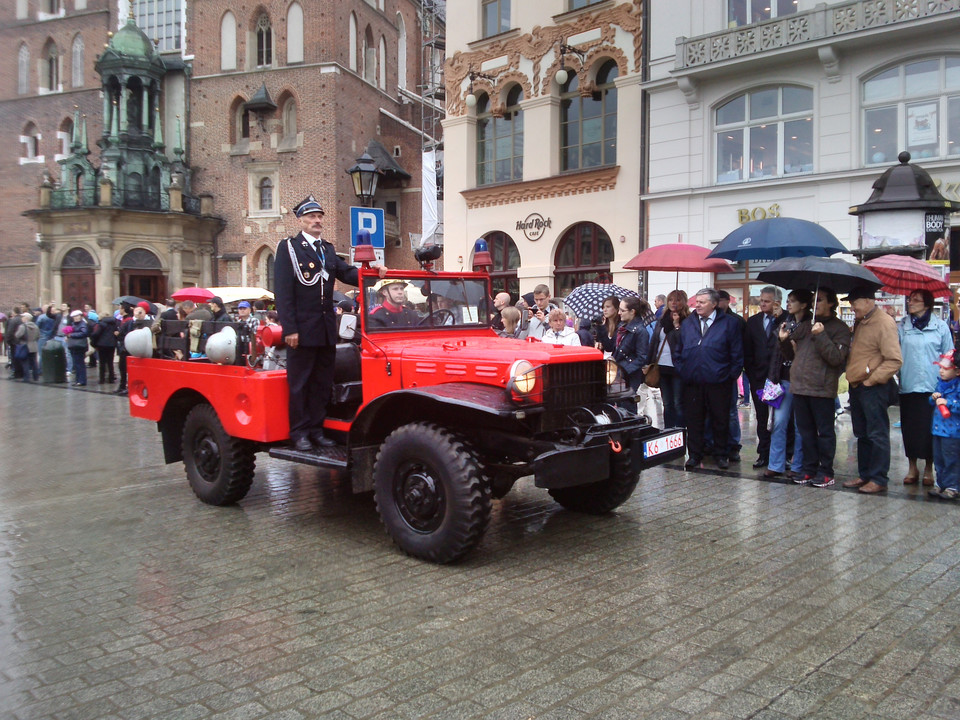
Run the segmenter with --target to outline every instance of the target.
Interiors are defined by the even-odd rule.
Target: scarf
[[[627,328],[626,324],[622,324],[618,326],[616,333],[616,345],[618,348],[621,344],[627,333]]]
[[[932,310],[928,309],[919,317],[912,315],[910,317],[913,328],[919,331],[924,330],[930,321]]]

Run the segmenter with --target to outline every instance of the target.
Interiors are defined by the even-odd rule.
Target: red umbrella
[[[175,300],[180,301],[189,300],[195,302],[207,302],[215,295],[210,290],[198,287],[188,287],[177,291],[170,296]]]
[[[624,265],[625,269],[673,271],[677,274],[677,286],[679,272],[700,272],[721,273],[730,272],[731,266],[726,260],[709,258],[710,249],[701,246],[685,243],[671,243],[651,247],[641,252]]]
[[[893,294],[908,295],[916,290],[928,290],[936,297],[950,298],[953,294],[937,269],[925,262],[909,256],[889,254],[868,261],[862,264],[873,272],[883,284],[882,289]]]

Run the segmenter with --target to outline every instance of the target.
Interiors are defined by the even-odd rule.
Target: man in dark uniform
[[[394,278],[380,280],[375,287],[381,304],[370,313],[369,318],[371,327],[384,328],[398,326],[402,327],[417,326],[420,321],[419,315],[413,310],[406,306],[405,288],[407,283],[401,279]]]
[[[289,390],[289,414],[290,436],[296,450],[307,452],[315,448],[331,446],[336,443],[324,435],[323,424],[332,389],[338,332],[333,299],[334,280],[338,279],[352,285],[358,285],[358,270],[338,257],[332,244],[321,238],[324,212],[318,201],[311,195],[293,209],[302,230],[295,237],[283,239],[278,245],[275,262],[275,300],[287,347],[287,374]],[[379,267],[381,278],[386,272],[386,267]]]

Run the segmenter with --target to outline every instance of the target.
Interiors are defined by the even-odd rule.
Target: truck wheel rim
[[[208,482],[214,482],[218,474],[221,460],[219,446],[216,440],[210,432],[201,432],[197,437],[194,449],[194,458],[196,466],[201,476]]]
[[[443,519],[445,501],[442,484],[430,471],[426,466],[419,464],[411,464],[399,470],[395,477],[394,494],[399,512],[406,523],[413,529],[419,532],[433,532],[439,527]]]

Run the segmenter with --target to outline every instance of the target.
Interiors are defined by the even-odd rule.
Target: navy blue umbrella
[[[848,251],[834,235],[816,223],[796,218],[776,217],[752,221],[742,225],[727,235],[707,257],[720,258],[735,262],[746,260],[775,260],[788,257],[827,256]]]

